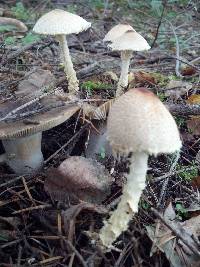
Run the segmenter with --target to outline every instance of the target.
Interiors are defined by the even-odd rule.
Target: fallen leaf
[[[148,73],[143,71],[139,71],[134,73],[135,79],[135,81],[141,83],[141,86],[143,86],[147,83],[153,85],[157,84],[156,80],[153,74],[152,73]]]
[[[193,131],[191,132],[195,135],[200,135],[200,116],[193,116],[191,119],[187,120],[187,126],[190,131]]]
[[[171,98],[175,100],[179,99],[181,96],[187,94],[190,89],[192,88],[192,84],[191,83],[179,80],[170,80],[170,81],[167,85],[165,89],[165,95],[170,97]]]
[[[83,157],[77,156],[72,156],[61,163],[61,165],[57,168],[52,168],[48,170],[47,175],[44,186],[46,191],[56,200],[63,201],[67,201],[70,195],[76,202],[80,200],[92,203],[98,204],[102,202],[110,192],[110,186],[112,182],[112,178],[109,174],[105,167],[96,161],[91,159],[87,159]]]
[[[53,74],[48,70],[46,70],[38,68],[38,69],[31,70],[31,71],[26,74],[23,80],[19,83],[17,91],[15,91],[16,96],[19,97],[28,96],[32,97],[36,96],[37,92],[38,91],[43,87],[52,84],[55,80],[55,78]]]
[[[200,94],[195,94],[190,96],[189,96],[187,100],[185,101],[189,104],[200,104]]]
[[[191,183],[192,183],[193,188],[196,189],[200,189],[200,176],[196,176],[198,177],[193,178]]]
[[[188,66],[186,67],[181,70],[181,74],[184,76],[190,76],[195,74],[196,73],[196,69],[190,66]]]
[[[156,224],[150,226],[146,226],[147,232],[149,237],[153,243],[151,253],[155,253],[157,251],[156,247],[161,251],[165,253],[166,256],[170,263],[170,267],[183,267],[194,266],[198,263],[199,259],[198,255],[194,255],[190,248],[183,243],[182,240],[175,236],[175,234],[164,224],[159,219]],[[194,240],[194,235],[197,240],[200,233],[200,216],[193,217],[185,222],[179,222],[176,217],[174,219],[175,212],[171,204],[166,208],[164,214],[164,218],[167,222],[172,224],[173,228],[177,228],[177,232],[182,233],[186,237],[187,235],[188,240]],[[196,244],[196,248],[198,246],[195,240],[192,244]]]

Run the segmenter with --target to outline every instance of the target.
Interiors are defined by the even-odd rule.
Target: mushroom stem
[[[42,167],[43,163],[43,156],[41,150],[41,145],[42,133],[40,132],[38,133],[27,137],[23,137],[15,139],[6,140],[2,140],[3,145],[6,152],[6,158],[5,162],[11,167],[14,172],[18,174],[33,173],[37,171]]]
[[[130,61],[132,55],[132,51],[126,50],[128,51],[122,51],[121,54],[121,74],[118,83],[117,87],[116,96],[117,97],[123,94],[124,90],[128,85],[128,73],[129,69]]]
[[[73,65],[69,52],[68,44],[67,43],[66,36],[63,34],[57,36],[57,41],[58,39],[61,48],[63,59],[64,63],[63,61],[65,71],[68,81],[68,87],[69,93],[71,93],[73,94],[79,91],[79,84],[78,80],[76,76],[76,73],[73,67]]]
[[[145,187],[146,174],[147,170],[148,155],[143,152],[139,152],[134,154],[134,159],[132,156],[131,161],[130,170],[127,178],[127,182],[123,189],[123,193],[120,201],[117,208],[111,215],[108,221],[104,225],[100,232],[100,239],[103,245],[109,248],[116,239],[123,231],[127,230],[129,221],[132,219],[134,213],[138,211],[138,205],[142,192]]]

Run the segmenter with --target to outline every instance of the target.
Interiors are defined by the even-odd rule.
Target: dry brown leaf
[[[200,135],[200,116],[193,116],[192,118],[187,121],[187,125],[188,129],[190,129],[194,135]]]
[[[187,103],[190,104],[200,104],[200,94],[195,94],[190,96],[189,96],[187,100]]]
[[[170,97],[171,98],[176,100],[180,98],[183,95],[187,94],[190,89],[192,88],[192,84],[191,83],[179,80],[170,80],[170,81],[167,85],[165,91],[165,95]]]
[[[97,204],[101,203],[110,192],[110,187],[112,180],[112,178],[106,170],[105,167],[96,161],[91,159],[87,159],[83,157],[73,156],[63,161],[59,167],[50,169],[47,173],[47,177],[45,181],[45,189],[55,200],[64,201],[68,200],[68,196],[70,196],[76,201],[80,200]]]
[[[20,97],[27,96],[35,96],[38,90],[39,90],[43,87],[52,84],[55,80],[55,78],[53,74],[48,70],[38,69],[34,69],[26,74],[25,78],[19,83],[17,91],[15,92],[16,96]]]
[[[181,74],[184,76],[190,76],[196,74],[196,69],[190,66],[188,66],[186,67],[181,70]]]
[[[157,82],[153,74],[152,73],[148,73],[143,71],[137,71],[139,72],[135,72],[134,75],[135,81],[136,83],[140,83],[141,86],[145,86],[146,84],[155,85],[157,84]]]

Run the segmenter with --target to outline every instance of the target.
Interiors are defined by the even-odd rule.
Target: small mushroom
[[[126,32],[128,31],[132,31],[135,32],[135,31],[132,26],[131,26],[127,24],[119,24],[115,26],[105,35],[105,36],[103,40],[105,42],[112,42],[116,39],[118,38]]]
[[[91,26],[91,24],[79,16],[60,9],[56,9],[47,13],[40,18],[36,23],[33,29],[33,31],[39,34],[50,35],[56,36],[56,38],[59,42],[63,56],[63,62],[65,70],[66,75],[68,80],[68,85],[69,93],[74,94],[79,91],[79,83],[77,79],[75,70],[74,70],[72,61],[69,53],[69,49],[67,44],[66,35],[74,33],[76,34],[86,30]]]
[[[112,178],[106,170],[104,166],[94,160],[85,158],[80,156],[72,156],[62,162],[60,166],[56,169],[54,168],[49,170],[47,174],[47,178],[45,181],[45,189],[51,196],[57,200],[61,201],[65,201],[70,196],[75,200],[87,201],[91,203],[100,204],[110,192],[110,187],[112,180]]]
[[[113,41],[110,37],[110,40],[113,42],[107,46],[113,50],[111,51],[120,51],[121,53],[121,62],[122,60],[121,67],[121,73],[117,88],[116,95],[116,96],[120,96],[128,85],[128,74],[131,56],[133,51],[141,51],[150,49],[150,47],[146,40],[138,33],[136,31],[132,30],[128,30],[118,37],[113,39]]]
[[[128,228],[128,224],[134,213],[138,211],[138,203],[143,190],[145,187],[145,178],[147,170],[148,155],[152,155],[156,156],[161,153],[172,153],[181,149],[181,143],[177,126],[173,118],[169,112],[159,99],[155,95],[144,88],[137,88],[135,89],[131,89],[116,100],[111,108],[108,118],[108,138],[114,154],[127,156],[131,153],[129,174],[127,176],[127,181],[123,189],[123,194],[116,210],[111,215],[108,221],[104,225],[100,232],[100,239],[105,247],[111,247],[111,245],[120,234]]]

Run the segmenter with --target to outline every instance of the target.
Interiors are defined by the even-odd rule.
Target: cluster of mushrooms
[[[134,213],[138,212],[138,205],[142,192],[145,187],[145,179],[148,166],[148,156],[152,155],[156,156],[161,153],[173,153],[181,149],[181,143],[177,126],[173,118],[167,109],[159,99],[151,92],[145,88],[133,88],[124,93],[125,90],[128,86],[128,74],[130,62],[133,51],[139,51],[151,49],[146,40],[129,25],[119,24],[111,29],[104,38],[104,42],[108,42],[108,46],[113,51],[119,51],[121,54],[121,73],[116,92],[116,98],[112,101],[107,120],[107,138],[113,152],[113,156],[130,156],[130,170],[126,177],[127,181],[123,188],[121,199],[116,209],[110,214],[110,218],[105,223],[99,234],[99,239],[102,245],[109,249],[120,234],[128,228],[128,224],[132,218]],[[4,123],[4,130],[2,130],[0,135],[6,152],[5,155],[6,161],[16,173],[32,171],[36,171],[43,165],[43,156],[41,150],[41,131],[49,129],[66,120],[80,108],[76,105],[69,106],[57,111],[57,118],[49,112],[48,114],[43,114],[43,121],[40,117],[40,125],[35,125],[21,126],[20,121],[14,123],[20,127],[12,133],[8,130],[14,127],[9,123],[0,122],[1,126]],[[69,52],[66,36],[73,33],[78,33],[88,29],[92,25],[79,16],[62,10],[56,9],[42,16],[37,22],[33,29],[34,32],[47,35],[54,35],[60,44],[61,54],[68,83],[68,88],[70,97],[78,98],[79,85]],[[100,113],[104,113],[105,105],[93,112],[92,119],[97,118]]]

